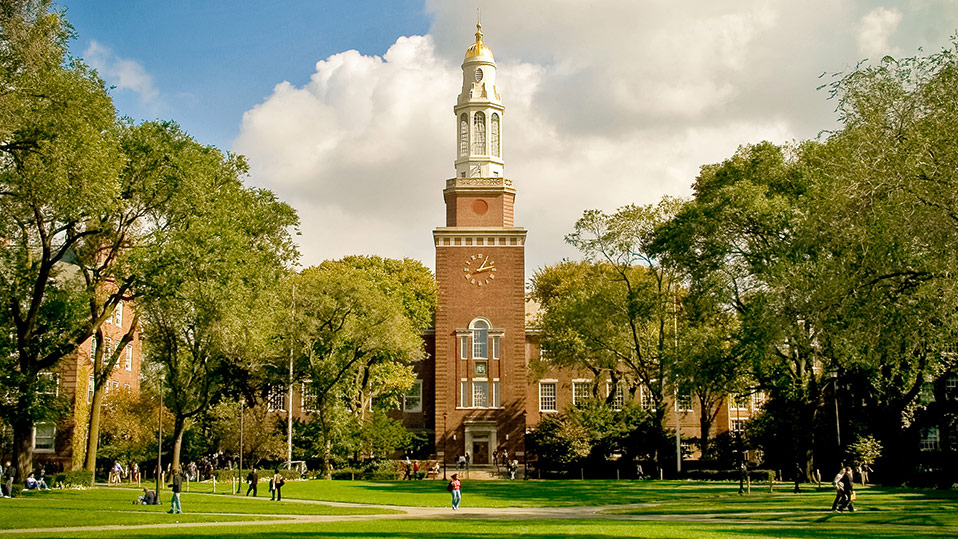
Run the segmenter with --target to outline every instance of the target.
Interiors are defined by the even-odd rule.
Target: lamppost
[[[239,472],[237,484],[237,495],[243,490],[241,484],[243,476],[242,472],[243,470],[243,461],[244,439],[244,415],[245,399],[241,398],[240,401],[240,426],[239,449]]]
[[[163,399],[163,393],[165,378],[164,374],[160,374],[159,395],[158,420],[158,447],[156,473],[156,488],[155,486],[157,504],[161,504],[160,496],[162,481],[162,421]]]
[[[527,424],[527,418],[526,411],[523,411],[522,415],[523,421],[523,462],[524,470],[523,479],[526,480],[528,479],[528,475],[527,458],[528,452],[527,441],[527,437],[529,430]],[[540,423],[541,421],[541,413],[540,415]]]
[[[838,456],[839,464],[842,464],[841,449],[840,425],[838,395],[838,371],[837,367],[832,367],[829,372],[833,386],[834,407],[835,411],[836,433],[837,452]]]
[[[446,461],[447,441],[447,437],[446,424],[448,412],[443,412],[443,430],[442,428],[443,435],[443,481],[447,480],[446,473]]]

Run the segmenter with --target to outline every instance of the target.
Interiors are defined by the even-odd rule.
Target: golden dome
[[[494,61],[492,51],[482,42],[481,24],[477,24],[476,42],[467,49],[465,56],[466,59],[480,57],[486,57]]]

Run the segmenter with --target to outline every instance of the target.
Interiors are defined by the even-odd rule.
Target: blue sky
[[[60,0],[79,35],[70,50],[94,66],[111,87],[119,113],[137,119],[174,119],[200,142],[246,155],[252,168],[247,183],[271,189],[298,210],[302,223],[299,239],[303,266],[351,254],[412,257],[433,266],[432,229],[445,225],[442,188],[454,172],[456,124],[452,109],[461,86],[463,52],[474,40],[477,7],[481,7],[484,36],[498,63],[497,89],[505,105],[502,136],[506,175],[517,188],[515,224],[528,229],[527,276],[543,265],[578,256],[563,240],[584,210],[656,203],[663,196],[688,196],[700,166],[729,158],[739,146],[767,140],[784,145],[836,128],[835,105],[818,86],[863,60],[908,56],[949,46],[958,26],[958,0],[807,0],[799,3],[762,0],[597,0],[589,2],[530,0],[227,1],[223,0]]]
[[[120,113],[139,119],[175,119],[200,141],[226,149],[238,133],[242,113],[266,98],[278,82],[286,80],[300,85],[307,81],[317,60],[351,48],[364,54],[382,55],[399,35],[425,34],[430,24],[420,0],[391,0],[387,2],[285,0],[281,2],[238,0],[59,0],[79,36],[71,45],[71,54],[83,57],[95,41],[117,57],[134,60],[150,74],[157,97],[145,100],[131,89],[117,89],[112,92]]]

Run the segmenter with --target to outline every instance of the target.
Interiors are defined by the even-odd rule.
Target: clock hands
[[[475,270],[474,269],[474,273],[478,273],[480,272],[489,270],[494,269],[494,263],[491,264],[487,266],[486,264],[488,261],[488,257],[485,257],[480,266],[480,267]]]

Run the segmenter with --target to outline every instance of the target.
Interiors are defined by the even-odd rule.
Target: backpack
[[[451,480],[447,485],[446,489],[448,493],[449,492],[452,492],[454,489],[453,483]]]

